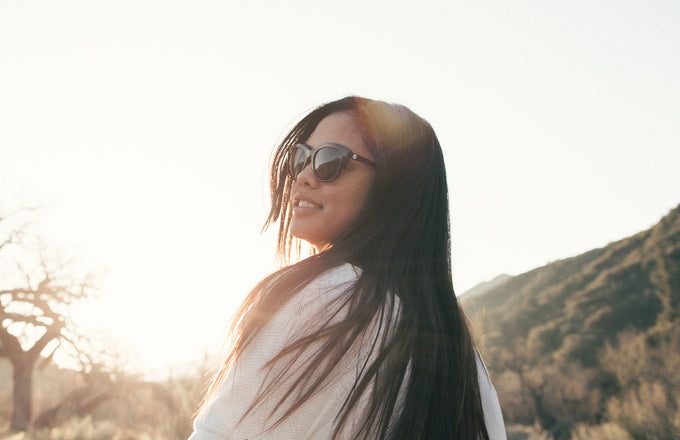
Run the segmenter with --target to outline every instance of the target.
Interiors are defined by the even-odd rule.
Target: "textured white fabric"
[[[487,369],[478,355],[477,359],[478,373],[478,377],[480,392],[485,421],[490,440],[507,440],[504,422],[497,394],[492,384]]]
[[[196,419],[194,423],[194,432],[189,440],[321,440],[330,438],[336,424],[336,417],[356,381],[362,366],[372,361],[376,353],[370,351],[371,342],[376,337],[377,325],[367,331],[363,339],[353,347],[336,367],[332,376],[327,378],[321,390],[310,398],[304,405],[275,427],[271,426],[285,411],[286,403],[292,403],[296,395],[290,396],[272,417],[268,417],[295,379],[286,376],[282,384],[268,394],[268,398],[255,407],[246,417],[240,420],[262,389],[269,386],[275,374],[282,372],[275,367],[271,369],[262,367],[293,340],[314,330],[335,308],[332,303],[341,297],[358,279],[359,270],[348,263],[326,272],[309,284],[281,309],[270,321],[237,361],[212,400]],[[480,388],[488,430],[492,440],[505,439],[502,416],[496,395],[485,368],[480,360],[479,367]],[[358,423],[368,401],[364,398],[353,410],[348,422],[340,435],[340,439],[351,438],[356,427],[351,423]],[[301,367],[315,354],[318,346],[311,345],[293,363],[292,372]],[[340,320],[345,316],[335,316],[332,320]],[[285,360],[277,364],[288,364]]]

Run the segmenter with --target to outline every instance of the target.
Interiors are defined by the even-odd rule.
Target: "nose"
[[[311,160],[300,173],[296,176],[295,182],[300,185],[307,187],[314,188],[318,187],[319,183],[314,174],[312,169]]]

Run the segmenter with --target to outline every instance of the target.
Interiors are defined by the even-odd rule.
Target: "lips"
[[[293,199],[293,215],[299,214],[312,213],[317,211],[323,209],[323,205],[310,197],[306,195],[302,194],[296,194]]]
[[[305,200],[301,200],[297,202],[297,206],[299,207],[308,208],[321,208],[321,207],[317,205],[312,203]]]

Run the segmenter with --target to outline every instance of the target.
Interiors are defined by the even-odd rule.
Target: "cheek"
[[[363,206],[368,194],[368,189],[363,186],[358,186],[360,187],[349,188],[344,191],[338,192],[334,198],[335,199],[334,208],[330,213],[334,218],[334,222],[341,231],[348,227],[358,216]]]

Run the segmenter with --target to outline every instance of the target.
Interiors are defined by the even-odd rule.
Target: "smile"
[[[297,206],[303,208],[310,208],[321,209],[322,207],[305,200],[300,200],[299,202],[298,200]]]

